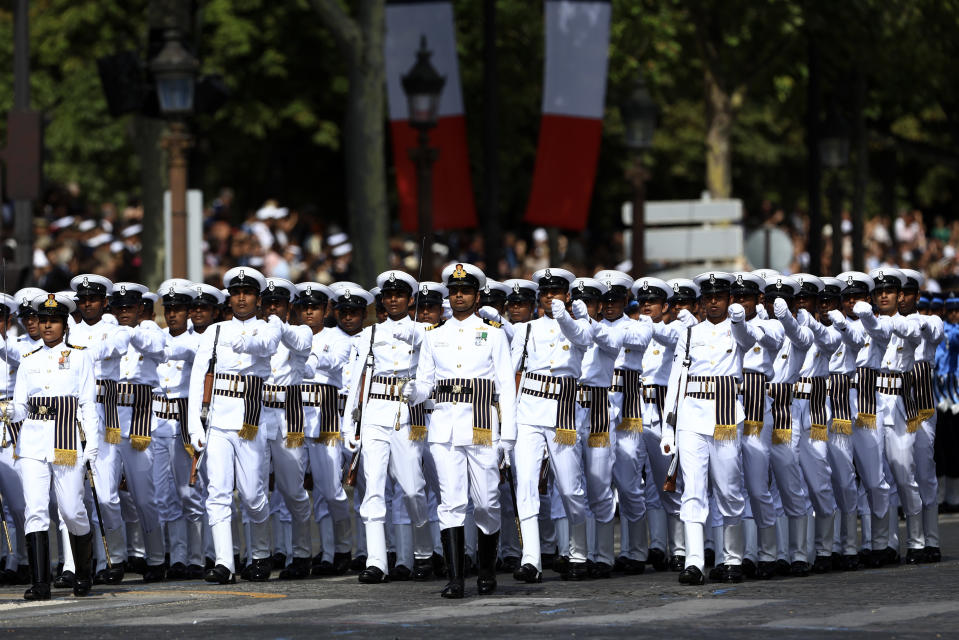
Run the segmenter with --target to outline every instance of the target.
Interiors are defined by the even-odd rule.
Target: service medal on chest
[[[71,352],[69,350],[61,351],[61,356],[58,361],[59,369],[63,370],[70,369],[69,357]]]

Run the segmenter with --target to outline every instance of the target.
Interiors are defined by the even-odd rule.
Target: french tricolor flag
[[[385,64],[388,106],[402,228],[407,231],[417,231],[417,184],[415,167],[409,156],[408,150],[417,146],[417,132],[408,123],[408,103],[400,80],[414,64],[421,37],[425,35],[427,46],[432,52],[431,63],[446,80],[439,105],[438,124],[430,133],[431,146],[438,149],[438,157],[433,167],[433,229],[475,228],[477,221],[470,172],[462,92],[459,73],[452,3],[446,0],[421,0],[415,1],[389,0],[386,9]]]
[[[545,76],[541,125],[531,193],[524,220],[529,224],[551,226],[572,230],[582,230],[587,221],[601,138],[606,86],[611,8],[608,0],[545,0]]]

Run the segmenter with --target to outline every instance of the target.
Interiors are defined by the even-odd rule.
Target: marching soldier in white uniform
[[[153,398],[153,409],[157,423],[151,444],[154,456],[154,473],[161,520],[165,523],[169,542],[169,567],[166,578],[174,580],[202,578],[203,567],[202,544],[202,519],[204,512],[200,491],[189,486],[190,475],[194,451],[190,444],[187,412],[190,374],[200,337],[188,328],[189,311],[197,295],[196,287],[190,281],[173,279],[162,283],[159,290],[163,307],[167,337],[163,360],[157,367],[159,386]]]
[[[259,296],[266,286],[265,278],[255,269],[237,266],[223,276],[230,295],[232,320],[220,323],[203,334],[192,368],[190,382],[190,398],[203,399],[205,378],[209,370],[214,376],[209,414],[201,421],[202,402],[191,402],[188,407],[188,423],[191,433],[191,444],[198,450],[207,449],[205,461],[208,479],[207,516],[211,528],[216,558],[214,567],[205,574],[205,581],[223,584],[236,582],[231,524],[234,483],[252,522],[253,538],[251,579],[266,580],[271,572],[269,541],[269,507],[266,484],[262,471],[266,449],[265,433],[259,426],[263,395],[263,382],[270,374],[270,358],[277,351],[281,335],[281,321],[274,316],[267,321],[256,318]],[[211,372],[211,358],[216,358]]]
[[[509,294],[514,293],[510,285],[487,278],[486,283],[480,292],[479,307],[479,316],[499,323],[504,331],[508,340],[513,341],[514,329],[511,322],[507,318],[506,308]]]
[[[478,594],[492,594],[496,587],[495,569],[500,523],[498,459],[512,450],[516,434],[510,409],[515,403],[515,387],[508,341],[497,324],[474,315],[479,292],[486,282],[482,271],[470,264],[457,263],[446,266],[441,275],[448,290],[453,317],[427,329],[421,347],[413,390],[414,402],[435,393],[435,405],[428,436],[439,479],[440,503],[438,510],[442,542],[449,580],[441,595],[448,598],[462,598],[464,593],[466,506],[471,497],[478,531]]]
[[[763,337],[762,332],[745,322],[745,311],[740,304],[730,304],[730,287],[735,277],[722,271],[700,274],[695,280],[701,291],[706,320],[688,329],[677,343],[667,394],[666,407],[677,407],[674,427],[667,419],[660,444],[663,455],[679,452],[684,485],[681,512],[686,534],[686,566],[679,576],[680,584],[699,585],[704,583],[704,525],[709,515],[707,485],[711,483],[720,512],[724,519],[724,566],[721,577],[724,582],[740,582],[743,578],[741,564],[745,543],[741,521],[744,505],[740,436],[744,412],[737,394],[737,386],[743,379],[743,354]]]
[[[587,578],[586,557],[586,501],[582,449],[577,447],[576,406],[576,385],[581,374],[583,356],[593,341],[593,331],[587,319],[573,319],[567,310],[569,288],[575,277],[568,270],[548,268],[535,272],[532,277],[539,287],[539,303],[546,312],[545,316],[529,322],[515,334],[512,346],[512,357],[515,370],[522,373],[516,411],[517,439],[515,452],[517,499],[523,545],[522,566],[514,572],[514,579],[531,583],[540,582],[542,573],[538,516],[540,510],[539,477],[544,455],[548,455],[569,522],[569,567],[563,574],[564,578],[577,580]]]
[[[49,517],[51,480],[60,516],[67,526],[76,567],[75,596],[87,595],[91,587],[93,537],[83,498],[84,465],[95,461],[98,451],[95,379],[92,362],[84,351],[66,343],[67,316],[76,308],[74,302],[64,295],[47,294],[36,297],[32,304],[41,317],[40,328],[43,344],[21,360],[13,399],[12,422],[21,424],[17,440],[17,465],[23,481],[25,508],[25,534],[33,585],[23,594],[26,600],[46,600],[50,598]]]
[[[404,272],[393,270],[380,274],[377,279],[387,319],[363,330],[356,341],[358,366],[354,368],[346,410],[351,416],[362,398],[360,438],[357,442],[352,426],[346,430],[351,446],[362,446],[361,457],[365,482],[365,493],[360,511],[366,530],[368,556],[366,569],[359,574],[359,581],[368,585],[388,581],[385,529],[387,470],[397,483],[413,526],[414,560],[432,558],[432,542],[429,535],[427,506],[422,460],[426,429],[412,423],[412,413],[404,395],[405,383],[414,376],[419,349],[418,334],[408,313],[414,291],[418,290],[416,280]]]
[[[260,419],[260,429],[264,431],[269,451],[263,466],[264,481],[268,483],[271,463],[276,486],[292,517],[292,559],[290,565],[280,570],[280,579],[300,579],[309,577],[312,563],[311,518],[311,502],[304,485],[304,476],[309,464],[305,430],[306,416],[300,384],[305,377],[311,377],[316,365],[316,357],[312,354],[313,331],[309,326],[288,324],[292,299],[297,291],[293,283],[284,278],[266,278],[266,286],[259,297],[264,319],[275,317],[280,320],[281,336],[279,345],[271,358],[271,374],[264,382],[264,404]],[[266,538],[263,542],[269,545],[269,527],[256,527]]]

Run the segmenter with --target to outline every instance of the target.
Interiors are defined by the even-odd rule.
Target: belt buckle
[[[47,415],[47,414],[49,410],[47,406],[43,405],[41,405],[38,409],[38,413],[41,415]]]
[[[452,384],[452,393],[457,394],[461,394],[463,389],[462,385],[458,384],[454,384],[453,386]]]

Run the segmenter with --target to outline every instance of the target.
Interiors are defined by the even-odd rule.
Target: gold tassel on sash
[[[121,431],[119,427],[107,427],[105,430],[105,434],[104,438],[105,442],[116,445],[121,443],[122,437]]]
[[[626,418],[622,419],[616,428],[618,431],[642,433],[643,431],[643,420],[640,416],[635,418]]]
[[[319,436],[311,439],[315,444],[323,444],[329,446],[341,441],[342,438],[340,432],[321,432]]]
[[[239,430],[238,435],[240,438],[251,441],[255,439],[258,432],[258,425],[244,422],[241,429]]]
[[[130,443],[132,448],[137,451],[145,451],[149,446],[151,442],[152,438],[149,436],[135,435],[131,435],[130,439]]]
[[[610,437],[608,432],[602,432],[600,433],[590,433],[588,437],[588,446],[593,448],[606,447],[610,447]]]
[[[876,429],[876,414],[866,414],[861,412],[857,414],[856,423],[856,427],[874,430]]]
[[[426,439],[427,433],[426,419],[425,402],[409,407],[410,422],[409,437],[409,441],[422,441]]]
[[[832,422],[832,427],[833,433],[844,435],[852,435],[852,421],[847,419],[838,419],[834,418]]]
[[[474,445],[492,446],[492,430],[489,429],[473,427],[472,431],[473,433],[473,439],[472,441]]]
[[[577,432],[575,429],[557,428],[554,437],[554,443],[565,445],[574,445],[576,442]]]
[[[792,429],[791,428],[773,429],[772,438],[772,444],[777,445],[789,445],[792,441]]]
[[[815,425],[811,425],[810,432],[810,439],[817,441],[828,441],[828,431],[825,425]]]

